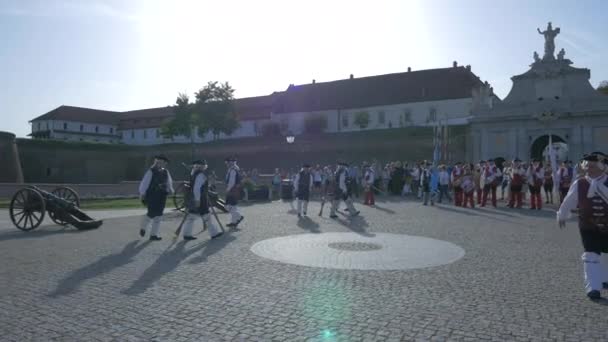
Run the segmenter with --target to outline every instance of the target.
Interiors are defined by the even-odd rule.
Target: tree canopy
[[[212,132],[214,139],[217,139],[221,133],[228,135],[232,134],[239,126],[238,118],[234,106],[234,89],[227,83],[210,82],[195,93],[195,102],[192,103],[187,95],[180,93],[173,108],[175,115],[172,120],[164,124],[161,128],[161,132],[164,137],[185,136],[192,140],[195,135],[202,137],[208,132]]]

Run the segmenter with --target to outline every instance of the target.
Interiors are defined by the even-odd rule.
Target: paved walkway
[[[608,301],[592,302],[586,299],[582,286],[581,248],[574,222],[570,223],[567,230],[558,230],[551,211],[492,209],[467,210],[448,206],[424,207],[417,202],[381,202],[377,208],[361,207],[361,216],[351,220],[343,216],[336,220],[317,216],[318,203],[311,203],[309,220],[298,220],[287,204],[279,202],[243,207],[246,218],[240,229],[210,242],[205,231],[193,242],[174,241],[171,237],[180,217],[168,218],[163,228],[163,241],[150,242],[137,236],[139,217],[108,218],[100,229],[82,232],[48,225],[26,234],[7,224],[5,212],[0,218],[0,327],[2,340],[13,341],[350,341],[478,341],[608,341]],[[460,247],[465,253],[431,267],[389,270],[303,266],[262,257],[251,251],[252,246],[264,240],[304,233],[302,241],[287,239],[302,259],[307,257],[307,236],[325,233],[353,233],[366,238],[338,241],[335,234],[328,234],[328,247],[343,258],[348,253],[376,253],[384,247],[385,238],[394,234],[439,240],[431,249],[447,245]],[[316,237],[315,248],[325,247]],[[219,215],[225,223],[228,215]]]

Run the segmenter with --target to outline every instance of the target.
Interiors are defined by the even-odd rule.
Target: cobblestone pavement
[[[568,224],[568,230],[558,230],[551,210],[461,209],[446,205],[427,208],[414,201],[384,201],[375,208],[361,207],[361,217],[350,220],[341,215],[338,221],[316,216],[319,203],[310,204],[310,220],[299,221],[286,203],[278,202],[242,207],[245,218],[240,228],[210,242],[206,232],[198,235],[198,240],[185,243],[171,238],[180,217],[168,217],[163,227],[163,241],[153,242],[138,237],[138,217],[107,219],[101,229],[83,232],[46,225],[28,233],[17,230],[4,221],[0,225],[0,339],[4,341],[405,341],[413,340],[428,341],[608,341],[608,301],[592,302],[586,299],[582,284],[581,248],[574,222]],[[282,263],[257,256],[250,249],[256,242],[275,237],[304,233],[353,232],[369,236],[378,233],[408,234],[446,241],[465,249],[464,257],[445,265],[407,270],[363,270],[319,268]],[[220,214],[225,223],[229,217]]]

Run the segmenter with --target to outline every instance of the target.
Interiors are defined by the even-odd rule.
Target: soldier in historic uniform
[[[471,164],[466,164],[463,170],[463,173],[460,179],[461,181],[461,185],[464,197],[462,203],[462,207],[467,207],[467,202],[471,208],[475,208],[475,201],[474,197],[475,189],[475,182]]]
[[[363,164],[364,172],[363,183],[364,191],[364,195],[365,199],[364,204],[372,206],[375,205],[374,190],[375,175],[374,166],[370,167],[370,165],[366,163]]]
[[[174,192],[173,185],[173,181],[169,172],[166,168],[169,161],[167,157],[163,155],[158,155],[154,157],[154,163],[146,172],[139,186],[139,190],[140,198],[147,208],[147,214],[143,217],[140,230],[140,237],[145,236],[148,227],[151,223],[150,241],[157,241],[162,239],[159,235],[160,225],[166,202],[167,195]]]
[[[307,212],[310,195],[314,182],[313,177],[310,171],[310,164],[304,164],[300,172],[296,174],[294,182],[294,191],[296,195],[297,199],[297,207],[298,217],[306,216]]]
[[[544,177],[544,171],[539,159],[534,159],[532,163],[528,169],[528,179],[530,195],[530,209],[535,210],[542,210],[542,195],[541,195]]]
[[[560,199],[560,205],[564,199],[568,192],[573,180],[574,174],[573,168],[569,166],[572,163],[569,161],[563,161],[558,172],[559,187]]]
[[[462,162],[456,162],[454,168],[451,173],[451,182],[453,187],[454,193],[454,201],[456,206],[462,206],[463,204],[464,197],[462,186],[462,178],[464,175],[464,171],[462,167]]]
[[[493,207],[497,207],[497,203],[496,192],[499,181],[499,178],[502,174],[499,168],[495,164],[494,160],[490,159],[482,170],[481,179],[484,183],[482,187],[483,188],[482,201],[481,206],[485,208],[487,200],[489,194],[491,194],[491,201]]]
[[[238,203],[238,199],[240,196],[241,174],[235,157],[230,157],[225,160],[227,167],[227,171],[225,179],[226,187],[226,207],[231,215],[231,222],[225,226],[232,228],[236,228],[240,222],[244,219],[244,216],[239,213],[237,207]]]
[[[192,169],[190,177],[192,203],[189,203],[188,216],[184,222],[183,235],[184,240],[193,240],[198,239],[192,235],[192,231],[193,225],[197,218],[201,218],[204,226],[207,228],[211,238],[213,239],[220,236],[224,233],[217,228],[215,224],[211,219],[209,197],[208,199],[209,181],[210,177],[207,171],[207,164],[205,160],[197,160],[192,162]]]
[[[608,264],[601,262],[601,254],[608,253],[608,177],[605,172],[608,168],[608,158],[603,152],[594,152],[584,157],[583,168],[586,172],[585,176],[576,180],[570,188],[557,213],[558,224],[560,228],[565,227],[566,219],[570,218],[573,210],[578,208],[579,219],[578,223],[584,251],[582,256],[585,278],[585,289],[588,297],[592,299],[600,299],[600,289],[608,287],[606,276],[608,272]]]
[[[515,158],[511,167],[510,168],[508,176],[510,181],[509,184],[509,200],[508,207],[513,208],[522,208],[522,202],[523,198],[522,189],[526,175],[526,171],[522,168],[521,161],[517,158]]]
[[[347,180],[348,178],[348,172],[347,170],[348,164],[344,162],[338,162],[337,169],[334,176],[335,185],[334,190],[334,197],[332,203],[330,217],[333,218],[337,218],[338,217],[336,213],[339,205],[341,201],[344,201],[347,207],[350,216],[355,216],[359,214],[359,211],[356,210],[353,204],[348,188]]]

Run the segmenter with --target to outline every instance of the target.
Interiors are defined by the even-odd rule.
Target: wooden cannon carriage
[[[103,221],[93,219],[79,209],[80,201],[78,194],[70,188],[66,187],[59,187],[50,192],[45,191],[35,186],[28,186],[19,190],[14,194],[10,203],[9,212],[11,220],[18,229],[25,231],[29,231],[38,227],[42,222],[47,212],[52,221],[59,225],[65,226],[69,224],[80,230],[91,229],[97,228],[102,225]]]

